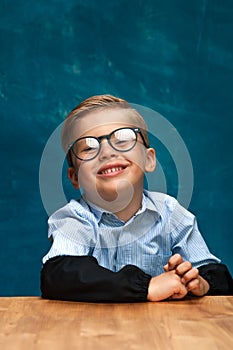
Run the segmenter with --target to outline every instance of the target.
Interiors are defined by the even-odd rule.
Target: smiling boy
[[[80,118],[76,138],[88,136],[102,137],[101,148],[95,158],[86,161],[73,157],[73,167],[68,168],[68,175],[75,188],[83,187],[86,199],[100,207],[107,210],[111,207],[111,211],[115,213],[119,218],[125,221],[129,220],[141,206],[144,175],[144,171],[153,171],[155,167],[155,151],[151,148],[146,148],[146,143],[143,139],[142,132],[137,130],[134,120],[135,116],[130,114],[128,110],[122,110],[119,114],[119,109],[113,108],[95,110]],[[102,135],[107,135],[111,133],[116,130],[116,134],[109,138],[114,140],[120,133],[124,133],[126,139],[132,137],[137,141],[126,152],[124,148],[116,150],[117,142],[114,148],[110,146],[108,140],[104,139]],[[76,142],[72,148],[78,147]],[[131,198],[129,191],[133,193]]]
[[[83,194],[80,200],[72,200],[67,205],[56,212],[49,219],[49,237],[53,242],[50,250],[43,260],[43,266],[41,274],[41,283],[42,297],[53,299],[102,302],[157,301],[169,298],[180,299],[189,293],[198,296],[208,294],[232,294],[232,279],[226,266],[220,263],[220,260],[210,253],[198,229],[195,217],[179,205],[175,199],[164,194],[143,190],[145,172],[153,172],[156,166],[155,150],[149,146],[147,127],[141,115],[124,100],[108,95],[99,95],[85,100],[68,115],[63,128],[62,141],[69,165],[68,176],[75,189],[82,188]]]

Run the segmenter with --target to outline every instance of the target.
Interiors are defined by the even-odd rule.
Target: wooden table
[[[219,297],[198,298],[179,301],[169,301],[153,303],[105,304],[79,303],[43,300],[38,297],[7,297],[0,298],[0,350],[7,350],[43,350],[71,350],[75,349],[84,350],[120,350],[124,349],[131,350],[157,349],[166,350],[174,349],[195,350],[233,350],[233,297]]]

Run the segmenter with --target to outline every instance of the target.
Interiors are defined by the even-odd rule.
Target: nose
[[[100,160],[107,159],[111,158],[116,156],[117,152],[117,151],[112,148],[107,139],[103,139],[101,142],[100,148],[99,157]]]

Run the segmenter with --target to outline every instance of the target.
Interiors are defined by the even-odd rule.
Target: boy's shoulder
[[[93,236],[94,229],[96,226],[96,222],[93,213],[87,208],[89,207],[80,201],[82,200],[76,200],[72,199],[70,202],[54,212],[48,219],[48,227],[49,225],[48,235],[49,239],[52,235],[53,238],[59,234],[77,243],[77,238],[79,238],[79,235],[77,235],[77,232],[82,232],[83,239],[88,236],[89,238]]]
[[[62,207],[56,210],[49,218],[49,220],[52,220],[57,218],[62,219],[60,218],[71,217],[87,219],[89,220],[93,218],[93,213],[91,212],[89,207],[85,201],[82,198],[78,199],[72,199],[66,204]]]
[[[193,220],[194,215],[179,203],[177,199],[167,194],[159,192],[152,191],[148,191],[144,190],[144,194],[153,205],[158,213],[164,218],[167,220],[169,218],[173,221],[177,221],[177,219],[180,223],[181,218],[185,218]]]
[[[156,206],[158,206],[161,208],[159,209],[164,208],[164,206],[173,208],[177,205],[179,205],[177,199],[165,193],[153,191],[144,190],[143,192],[146,197]]]

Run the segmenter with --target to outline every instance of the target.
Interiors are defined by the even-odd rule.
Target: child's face
[[[99,153],[94,159],[86,161],[82,161],[73,156],[73,161],[74,167],[68,169],[68,175],[75,188],[82,188],[87,199],[91,202],[110,211],[115,212],[122,208],[122,205],[127,206],[127,203],[132,201],[141,200],[141,197],[143,188],[144,172],[150,172],[154,170],[155,166],[155,151],[151,148],[147,149],[144,145],[141,137],[138,133],[138,140],[134,148],[126,152],[121,152],[112,148],[106,139],[101,140],[101,148]],[[91,112],[78,120],[72,132],[73,141],[80,137],[89,136],[98,137],[109,134],[115,130],[124,127],[128,127],[135,128],[139,126],[134,124],[133,118],[129,111],[117,109],[105,109]],[[112,209],[111,205],[115,206]]]

